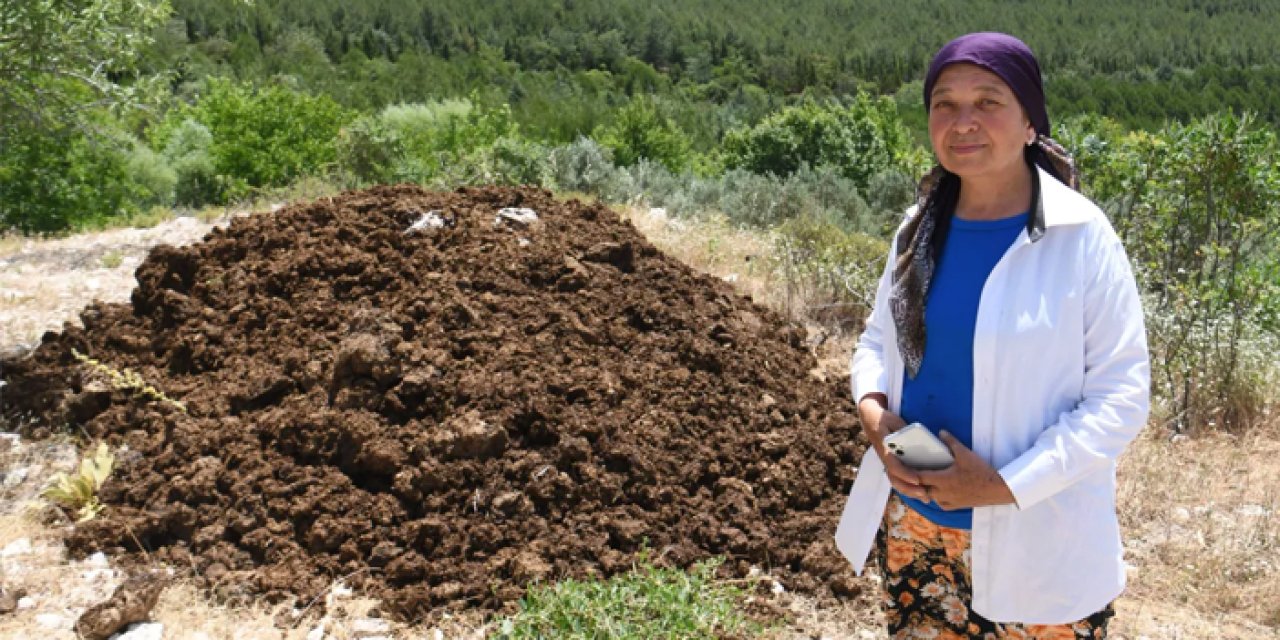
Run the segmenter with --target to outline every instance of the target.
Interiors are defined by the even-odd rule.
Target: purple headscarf
[[[981,32],[964,35],[953,40],[940,49],[931,62],[924,83],[924,105],[928,111],[935,82],[942,71],[948,65],[958,63],[968,63],[976,65],[997,75],[1009,86],[1025,110],[1038,135],[1050,136],[1050,125],[1045,104],[1045,99],[1040,68],[1030,48],[1019,39],[1006,34],[993,32]]]

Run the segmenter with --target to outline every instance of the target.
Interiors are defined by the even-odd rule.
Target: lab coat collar
[[[1046,228],[1061,225],[1081,224],[1088,221],[1092,205],[1083,195],[1073,190],[1053,177],[1040,167],[1036,167],[1033,177],[1033,200],[1035,204],[1033,215],[1029,217],[1027,230],[1029,241],[1036,242],[1044,236]]]

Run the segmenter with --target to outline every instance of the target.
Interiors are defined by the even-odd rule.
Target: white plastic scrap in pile
[[[406,235],[422,231],[427,231],[442,228],[446,225],[445,219],[441,216],[441,212],[437,210],[432,210],[422,214],[421,218],[415,222],[402,233]]]
[[[533,209],[525,208],[507,208],[501,209],[495,217],[494,222],[495,226],[506,224],[519,228],[525,228],[531,225],[540,218]]]

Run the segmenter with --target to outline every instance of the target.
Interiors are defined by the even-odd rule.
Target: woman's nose
[[[977,127],[977,123],[973,109],[966,107],[961,107],[956,111],[955,116],[952,122],[952,129],[958,133],[966,133],[972,131]]]

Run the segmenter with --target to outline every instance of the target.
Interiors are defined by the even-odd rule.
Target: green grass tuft
[[[565,580],[552,585],[533,586],[521,602],[521,611],[498,624],[497,639],[512,640],[540,638],[579,639],[628,639],[752,637],[763,631],[761,625],[746,618],[738,606],[748,594],[739,584],[716,580],[715,573],[722,560],[711,560],[696,564],[687,571],[655,567],[642,552],[633,571],[604,580]]]

